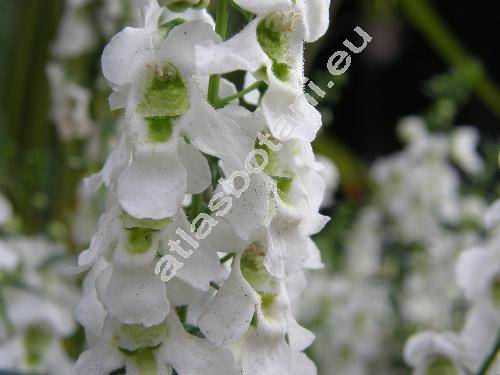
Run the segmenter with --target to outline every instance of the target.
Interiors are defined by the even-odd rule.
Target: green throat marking
[[[288,51],[287,52],[288,38],[288,32],[289,32],[283,24],[282,16],[278,14],[274,14],[269,16],[260,22],[257,27],[257,39],[261,47],[272,61],[272,70],[277,78],[284,82],[288,80],[290,73],[290,67],[287,63]]]
[[[137,108],[137,112],[142,115],[146,122],[149,142],[160,143],[166,142],[171,138],[173,131],[174,121],[187,112],[189,108],[189,95],[186,82],[181,74],[173,64],[169,63],[165,63],[162,67],[153,67],[152,75],[146,85],[143,93],[143,97]]]

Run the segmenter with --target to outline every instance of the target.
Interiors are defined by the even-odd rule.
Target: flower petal
[[[292,354],[283,336],[277,335],[269,335],[265,332],[258,329],[254,333],[247,338],[244,343],[242,349],[242,371],[243,375],[266,375],[270,374],[277,375],[289,375],[291,371],[292,358]]]
[[[313,361],[312,361],[303,353],[299,352],[293,354],[293,359],[292,370],[291,375],[317,375],[317,370],[316,366]]]
[[[112,38],[108,44],[104,49],[102,57],[102,67],[104,76],[113,84],[117,86],[125,86],[132,82],[134,76],[142,66],[152,59],[153,55],[150,34],[144,29],[127,27]]]
[[[117,322],[110,319],[107,319],[100,339],[92,349],[83,352],[79,357],[74,368],[75,375],[106,375],[124,366],[125,362],[123,356],[114,348],[109,343]]]
[[[227,41],[218,43],[211,40],[199,43],[195,48],[196,62],[199,73],[204,75],[217,74],[221,74],[238,70],[243,70],[252,72],[257,70],[263,65],[271,63],[268,57],[261,47],[257,39],[257,26],[262,19],[257,18],[250,23],[240,32]]]
[[[83,283],[83,294],[75,310],[75,319],[85,328],[86,338],[89,345],[93,345],[97,340],[102,330],[107,313],[102,304],[98,298],[96,287],[96,282],[100,274],[107,266],[107,262],[102,258],[94,264],[90,272],[86,276]]]
[[[190,76],[196,74],[195,53],[195,46],[204,43],[212,43],[216,41],[220,41],[220,37],[215,32],[211,24],[199,20],[194,20],[182,24],[173,28],[168,35],[160,52],[160,59],[169,61],[175,65],[183,74]]]
[[[178,156],[183,166],[187,173],[187,194],[198,194],[209,188],[211,181],[211,172],[206,158],[195,148],[191,144],[181,143],[178,146]]]
[[[288,0],[261,0],[257,1],[251,0],[235,0],[234,2],[240,7],[248,11],[257,15],[266,15],[274,11],[290,8],[291,2]]]
[[[321,125],[321,115],[306,99],[303,93],[283,84],[274,82],[270,84],[262,100],[262,108],[265,119],[274,137],[282,141],[290,139],[301,139],[308,142],[312,142],[315,138],[318,131]],[[277,79],[271,77],[271,83]]]
[[[175,146],[170,144],[165,147],[146,147],[137,150],[131,163],[119,178],[117,189],[119,202],[127,213],[139,219],[162,219],[173,216],[182,202],[186,191],[186,171],[178,158]]]
[[[233,264],[233,268],[228,279],[219,290],[207,309],[200,317],[198,321],[198,325],[203,334],[211,341],[219,345],[230,343],[240,338],[248,329],[254,313],[255,306],[259,301],[259,297],[244,278],[241,272],[239,263],[242,255],[238,255]]]
[[[169,303],[166,297],[164,284],[159,278],[155,276],[153,270],[149,268],[138,269],[134,268],[124,268],[114,266],[110,282],[103,297],[103,302],[109,314],[128,324],[142,324],[147,327],[161,323],[170,309]]]
[[[313,42],[323,36],[327,30],[329,25],[329,14],[330,0],[302,0],[305,4],[305,15],[304,13],[306,28],[306,34],[304,38],[305,42]]]
[[[210,282],[220,277],[223,272],[216,250],[207,245],[204,241],[200,241],[198,246],[195,250],[188,244],[176,233],[178,229],[182,229],[187,236],[191,236],[194,241],[198,242],[196,238],[191,231],[191,224],[187,219],[184,213],[181,210],[176,217],[175,221],[168,227],[166,232],[161,234],[164,241],[164,246],[167,247],[168,241],[182,241],[178,244],[186,251],[192,250],[192,253],[186,260],[177,255],[178,259],[182,259],[183,266],[177,270],[176,277],[185,282],[193,287],[204,291],[208,290]]]
[[[231,353],[224,349],[217,348],[207,340],[188,334],[184,329],[175,313],[171,313],[167,318],[168,326],[169,327],[167,340],[160,346],[158,356],[174,368],[179,375],[194,375],[217,374],[224,374],[231,375],[235,374]]]

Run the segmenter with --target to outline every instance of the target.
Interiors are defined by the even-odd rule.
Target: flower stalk
[[[225,40],[227,35],[229,10],[228,7],[228,0],[218,0],[216,4],[216,22],[215,29],[216,33],[220,36],[222,40]],[[215,74],[210,76],[209,80],[208,93],[208,100],[214,107],[218,107],[219,103],[219,97],[220,75]]]
[[[477,375],[485,375],[489,372],[488,371],[495,361],[499,352],[500,352],[500,331],[497,336],[497,339],[495,344],[491,351],[485,359],[484,363],[481,366],[478,372],[477,371]]]
[[[217,104],[216,108],[222,108],[234,100],[244,97],[247,94],[255,90],[258,90],[265,87],[265,83],[263,81],[259,81],[254,83],[242,90],[236,93],[225,98],[219,100]]]

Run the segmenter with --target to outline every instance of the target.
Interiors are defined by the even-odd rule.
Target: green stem
[[[225,106],[235,99],[238,99],[242,97],[252,91],[259,88],[264,86],[266,84],[262,81],[258,81],[249,86],[241,91],[222,99],[218,101],[216,108],[221,108]]]
[[[14,332],[14,327],[8,316],[4,297],[3,292],[4,291],[0,290],[0,321],[2,321],[5,327],[7,334],[7,336],[11,336]]]
[[[185,323],[187,315],[188,307],[187,305],[177,306],[177,313],[179,318],[182,323]]]
[[[220,259],[220,263],[223,264],[234,257],[235,255],[235,253],[230,253],[224,256],[224,257]]]
[[[208,100],[211,105],[215,107],[217,107],[218,101],[218,94],[220,83],[220,76],[218,75],[211,75],[209,80],[208,93]]]
[[[429,41],[443,58],[452,66],[456,67],[473,58],[473,57],[462,48],[459,42],[445,25],[444,23],[428,0],[401,0],[402,7],[410,21]],[[496,116],[500,118],[500,91],[492,82],[485,72],[482,77],[479,79],[474,88],[477,95],[483,102]]]
[[[477,374],[478,375],[486,375],[488,370],[493,363],[494,363],[498,353],[499,353],[500,349],[500,332],[498,332],[497,339],[495,345],[492,350],[489,354],[487,358],[485,360]]]
[[[223,41],[227,35],[228,15],[228,0],[218,0],[216,7],[216,23],[215,30]],[[219,99],[218,97],[220,82],[220,75],[211,75],[209,80],[208,91],[208,101],[216,108]]]
[[[219,290],[220,288],[220,286],[214,282],[212,280],[210,283],[210,286],[216,290]]]
[[[233,1],[235,0],[230,0],[230,2],[231,6],[241,14],[246,21],[251,21],[255,16],[254,14],[250,12],[245,10],[239,6]]]

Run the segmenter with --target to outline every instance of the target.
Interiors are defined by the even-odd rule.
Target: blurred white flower
[[[327,207],[333,205],[334,201],[335,201],[334,196],[335,192],[337,191],[340,180],[340,174],[338,169],[336,165],[329,158],[320,155],[318,158],[318,162],[321,164],[322,168],[319,172],[325,183],[325,189],[324,198],[322,203],[322,207]]]
[[[12,218],[13,212],[12,206],[8,199],[2,194],[0,192],[0,226],[4,225],[6,222]]]
[[[484,163],[477,150],[477,146],[479,141],[479,136],[478,132],[475,128],[468,126],[464,126],[456,129],[453,133],[451,139],[451,155],[454,161],[466,172],[472,174],[480,173],[484,168]]]
[[[395,155],[376,161],[372,170],[372,175],[378,186],[377,191],[378,204],[390,215],[397,233],[408,242],[415,241],[420,241],[432,236],[440,226],[441,222],[454,223],[458,217],[458,198],[459,176],[450,164],[447,155],[446,139],[439,135],[435,136],[426,135],[417,137],[406,149]]]
[[[458,336],[452,333],[446,333],[440,334],[428,331],[413,335],[405,346],[404,355],[406,362],[413,367],[415,375],[432,375],[451,374],[466,375],[469,373],[464,366],[464,348],[463,344]]]
[[[374,207],[368,207],[361,211],[358,218],[354,224],[352,229],[348,234],[345,245],[346,247],[347,269],[355,275],[366,277],[371,277],[376,275],[380,272],[382,265],[383,245],[383,239],[381,235],[382,225],[382,214]]]
[[[497,228],[490,229],[487,238],[480,240],[477,236],[475,245],[461,253],[456,264],[456,280],[469,302],[469,306],[464,326],[459,334],[445,333],[423,332],[416,335],[407,342],[405,350],[405,359],[415,370],[415,374],[439,374],[454,370],[461,374],[477,373],[480,369],[496,345],[500,328],[500,302],[498,298],[498,281],[500,273],[500,237]],[[500,361],[494,358],[489,367],[492,374],[499,369]],[[494,203],[491,209],[495,209]]]
[[[67,141],[78,139],[87,138],[94,129],[94,124],[90,116],[90,92],[86,89],[66,80],[61,66],[55,63],[52,63],[47,66],[47,71],[48,79],[51,85],[52,103],[51,117],[57,127],[58,133],[62,140]]]
[[[59,25],[58,36],[52,47],[52,53],[59,58],[71,58],[76,57],[90,50],[95,46],[97,39],[90,20],[82,16],[82,12],[85,6],[87,6],[90,0],[67,0],[65,6],[65,8],[62,19]]]
[[[0,241],[0,250],[2,261],[0,267],[2,306],[4,314],[0,322],[0,368],[13,371],[35,371],[53,373],[71,373],[72,362],[64,348],[62,340],[72,335],[77,327],[72,315],[79,296],[78,290],[74,282],[63,275],[63,269],[69,264],[61,247],[40,237],[9,237]]]
[[[378,371],[384,371],[384,346],[389,338],[388,328],[393,318],[390,308],[389,297],[386,285],[362,279],[347,275],[332,277],[325,274],[310,275],[308,289],[298,306],[298,318],[307,325],[314,327],[321,320],[321,329],[317,329],[316,341],[310,349],[313,354],[322,373],[338,372],[347,374],[362,375],[372,373],[375,365]]]

